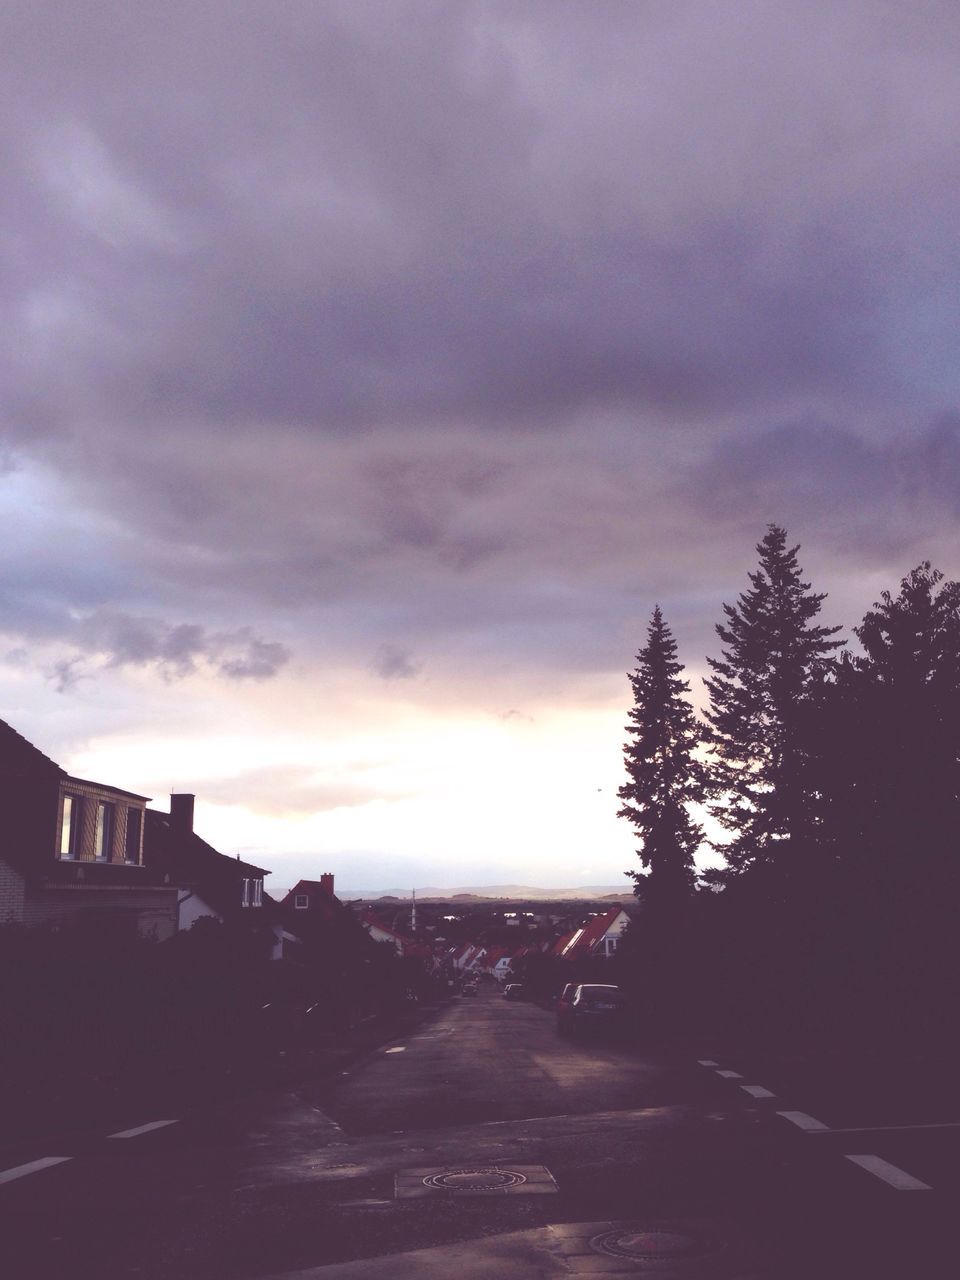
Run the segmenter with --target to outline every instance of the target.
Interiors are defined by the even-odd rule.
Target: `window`
[[[260,907],[262,904],[262,889],[263,883],[262,879],[244,878],[242,882],[242,905],[245,907]]]
[[[132,863],[141,863],[143,813],[139,808],[128,808],[126,816],[126,826],[124,856],[125,861]]]
[[[295,909],[307,909],[309,906],[309,896],[306,894],[296,894],[295,896],[294,903]]]
[[[115,810],[113,804],[107,802],[99,801],[97,807],[94,849],[96,859],[107,861],[111,859],[112,852]]]
[[[79,855],[79,840],[81,820],[82,802],[79,796],[65,795],[63,799],[63,806],[60,835],[59,855],[61,859],[77,859]]]

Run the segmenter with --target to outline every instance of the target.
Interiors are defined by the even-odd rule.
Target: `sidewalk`
[[[707,1224],[654,1223],[642,1226],[611,1222],[591,1222],[553,1225],[440,1247],[283,1273],[268,1280],[408,1280],[448,1280],[454,1276],[461,1280],[553,1280],[558,1277],[653,1274],[666,1280],[775,1280],[750,1266],[738,1249],[723,1244]]]

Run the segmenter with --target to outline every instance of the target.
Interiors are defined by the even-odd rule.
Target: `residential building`
[[[176,932],[177,889],[160,871],[147,865],[143,852],[147,797],[69,774],[6,723],[0,720],[0,810],[3,816],[0,837],[0,921],[33,925],[61,921],[79,914],[128,918],[142,935],[164,939]]]

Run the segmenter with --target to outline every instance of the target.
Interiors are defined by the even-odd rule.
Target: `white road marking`
[[[771,1099],[777,1097],[774,1093],[763,1086],[757,1085],[740,1085],[740,1089],[756,1099]]]
[[[388,1049],[385,1052],[388,1054],[403,1052],[405,1051],[406,1046],[401,1046]]]
[[[69,1161],[72,1157],[51,1156],[38,1159],[23,1165],[0,1171],[0,1184],[10,1182],[50,1167]]]
[[[726,1079],[735,1079],[739,1080],[743,1078],[741,1073],[731,1070],[721,1069],[716,1072],[717,1075]]]
[[[133,1128],[108,1135],[112,1139],[125,1139],[134,1137],[155,1130],[176,1124],[180,1122],[177,1118],[172,1120],[163,1120],[150,1122]]]
[[[784,1110],[776,1112],[776,1114],[805,1132],[832,1132],[827,1125],[806,1113],[800,1111]]]
[[[929,1191],[933,1188],[896,1166],[873,1154],[859,1155],[846,1154],[845,1158],[867,1171],[897,1190],[906,1191]]]
[[[717,1068],[719,1064],[713,1060],[707,1059],[699,1059],[697,1064],[707,1068]]]

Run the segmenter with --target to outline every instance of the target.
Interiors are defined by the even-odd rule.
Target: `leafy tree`
[[[710,789],[713,799],[712,814],[732,839],[717,846],[734,873],[761,867],[785,869],[783,853],[809,843],[814,817],[804,767],[803,706],[813,687],[836,665],[832,654],[843,642],[830,639],[840,627],[826,628],[815,623],[825,595],[813,593],[802,578],[796,555],[798,547],[788,548],[784,529],[772,524],[758,547],[759,569],[749,574],[750,588],[739,596],[736,605],[724,604],[725,621],[715,627],[724,647],[720,659],[708,659],[714,675],[705,682],[710,696],[707,738],[713,749]]]
[[[694,756],[701,736],[692,708],[685,697],[690,685],[682,679],[676,643],[657,605],[649,625],[647,643],[637,656],[637,667],[630,677],[634,699],[626,731],[632,736],[623,748],[628,780],[617,792],[623,804],[617,815],[630,821],[640,838],[639,858],[649,874],[629,872],[648,902],[679,901],[688,895],[695,884],[694,856],[703,839],[702,827],[691,817],[690,806],[705,799],[703,766]]]

